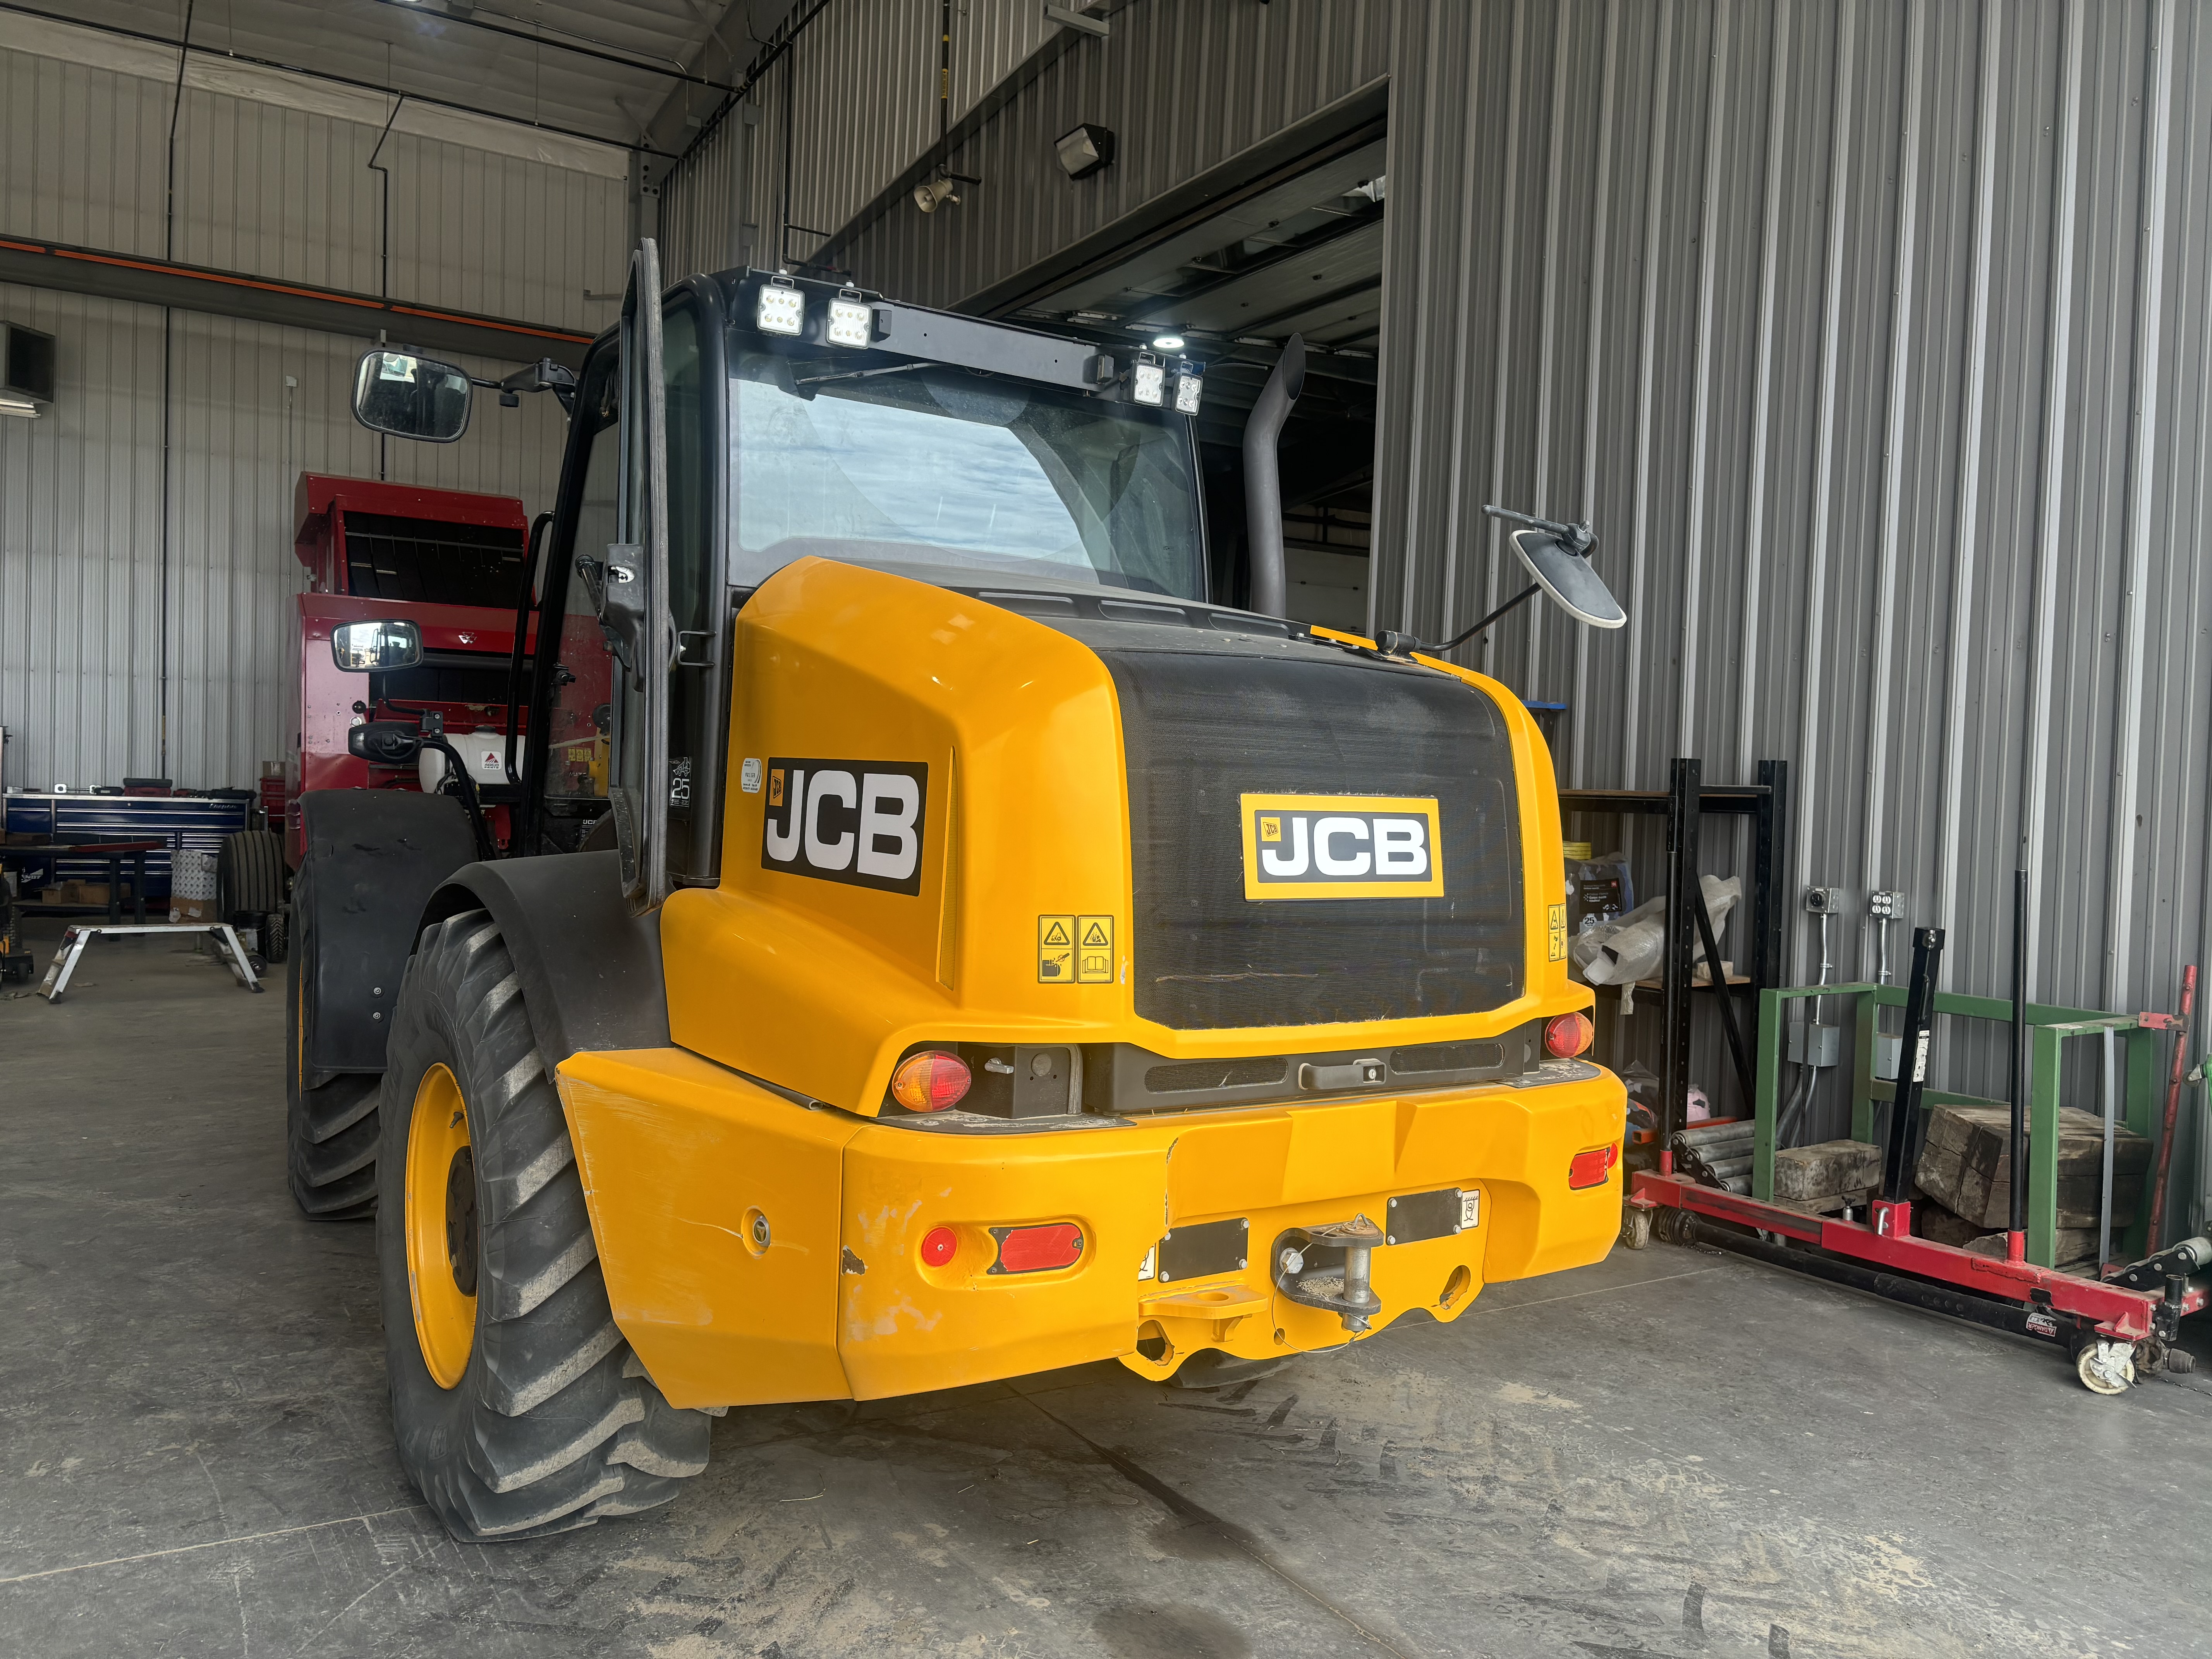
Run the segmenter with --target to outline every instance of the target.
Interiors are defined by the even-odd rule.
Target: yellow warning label
[[[1549,961],[1564,961],[1567,954],[1566,908],[1563,903],[1548,906],[1549,940]]]
[[[1113,915],[1084,915],[1079,918],[1078,981],[1087,984],[1113,983],[1115,976]]]
[[[1038,980],[1044,983],[1076,983],[1074,956],[1077,919],[1073,915],[1046,915],[1038,916]]]

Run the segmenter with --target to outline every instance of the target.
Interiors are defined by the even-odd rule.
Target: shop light
[[[805,295],[787,277],[778,276],[763,283],[758,292],[756,317],[757,325],[762,333],[787,337],[797,337],[803,331],[805,321]]]
[[[848,288],[830,301],[827,337],[830,343],[846,347],[866,348],[872,343],[873,307],[855,290]]]
[[[1182,349],[1186,343],[1183,337],[1168,332],[1155,337],[1152,343],[1154,349],[1164,352],[1176,352]]]
[[[1166,367],[1148,352],[1139,352],[1133,371],[1132,394],[1137,404],[1157,408],[1164,404]]]

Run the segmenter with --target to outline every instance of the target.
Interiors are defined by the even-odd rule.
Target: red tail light
[[[1545,1043],[1549,1053],[1557,1057],[1566,1058],[1578,1055],[1589,1048],[1594,1038],[1594,1024],[1581,1012],[1571,1012],[1553,1018],[1546,1027]]]
[[[1026,1227],[990,1229],[999,1242],[998,1259],[990,1270],[994,1273],[1022,1273],[1071,1267],[1079,1260],[1085,1243],[1081,1229],[1076,1224],[1062,1223]]]
[[[925,1051],[909,1056],[896,1067],[890,1084],[890,1096],[899,1105],[915,1112],[936,1112],[956,1105],[969,1091],[972,1079],[969,1067],[957,1056],[943,1051]]]
[[[1570,1161],[1569,1186],[1577,1189],[1597,1187],[1605,1183],[1619,1159],[1620,1149],[1616,1144],[1581,1152]]]

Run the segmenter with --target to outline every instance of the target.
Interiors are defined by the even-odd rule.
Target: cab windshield
[[[736,514],[730,582],[747,587],[808,553],[869,565],[967,566],[1007,581],[1025,574],[1192,599],[1203,599],[1204,569],[1198,483],[1185,423],[1160,411],[933,364],[837,375],[815,362],[744,348],[732,340],[729,423]]]

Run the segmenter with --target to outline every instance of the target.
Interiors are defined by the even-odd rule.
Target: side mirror
[[[411,667],[421,660],[421,641],[418,626],[410,621],[389,620],[343,623],[335,628],[331,639],[334,659],[339,670],[362,672]]]
[[[353,400],[355,417],[362,426],[384,434],[437,443],[454,442],[466,432],[472,397],[469,375],[453,365],[398,351],[374,349],[362,356],[357,368]]]
[[[1549,527],[1512,532],[1509,539],[1540,588],[1557,605],[1580,623],[1601,629],[1619,629],[1626,623],[1626,613],[1591,566],[1588,549],[1595,543],[1586,535],[1561,534]]]

